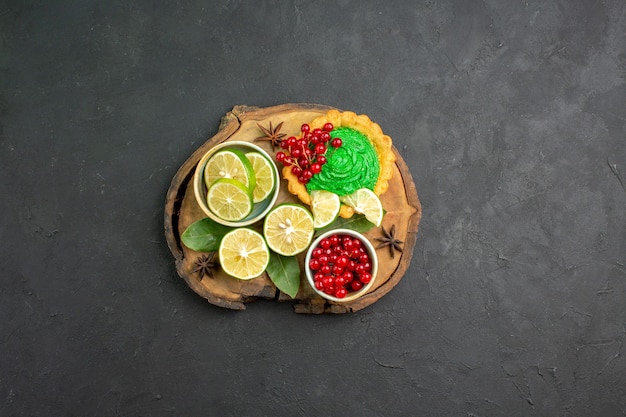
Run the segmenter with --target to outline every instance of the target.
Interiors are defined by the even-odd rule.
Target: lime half
[[[231,221],[238,221],[243,219],[249,215],[253,208],[253,203],[252,194],[246,186],[240,182],[236,180],[228,178],[222,178],[215,181],[209,189],[207,193],[207,206],[214,214],[224,220]]]
[[[277,182],[274,174],[274,170],[269,160],[259,152],[247,152],[245,155],[252,165],[256,182],[256,185],[253,190],[253,198],[255,204],[264,200],[273,192]]]
[[[264,223],[263,232],[268,245],[274,252],[286,256],[292,256],[303,252],[310,244],[312,240],[314,231],[313,218],[311,214],[305,207],[295,204],[282,204],[270,211],[266,217]]]
[[[310,194],[311,198],[311,209],[314,220],[314,227],[317,229],[325,227],[334,221],[337,217],[340,211],[341,203],[338,195],[332,192],[323,190],[312,190]]]
[[[218,179],[227,178],[234,179],[240,182],[253,191],[256,183],[254,172],[251,162],[246,157],[244,153],[237,149],[229,149],[221,150],[215,153],[207,162],[204,169],[204,179],[208,190]]]
[[[356,212],[364,215],[366,219],[378,227],[381,225],[384,213],[381,201],[377,195],[372,190],[365,188],[361,188],[349,195],[340,198],[341,202],[353,208]]]
[[[222,238],[218,252],[221,268],[228,274],[236,278],[245,280],[257,277],[264,272],[269,262],[269,251],[263,236],[257,232],[247,228],[237,228],[228,233]]]

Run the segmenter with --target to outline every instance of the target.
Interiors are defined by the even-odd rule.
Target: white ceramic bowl
[[[315,239],[307,250],[304,267],[307,280],[311,288],[319,295],[324,298],[334,302],[343,303],[355,300],[368,292],[372,287],[376,279],[378,265],[378,261],[375,249],[369,240],[365,236],[360,233],[350,229],[335,229],[325,232]],[[343,298],[339,298],[325,293],[315,288],[313,273],[309,266],[313,251],[319,244],[322,240],[335,234],[342,235],[348,235],[354,238],[358,238],[366,249],[370,258],[372,279],[369,283],[365,285],[358,291],[350,292]]]
[[[229,141],[217,145],[210,149],[200,160],[197,166],[194,174],[193,185],[195,197],[198,204],[204,213],[210,218],[220,224],[232,227],[237,227],[250,225],[260,220],[271,210],[277,199],[280,189],[279,185],[280,179],[277,167],[271,157],[260,147],[252,143],[240,141]],[[271,194],[264,200],[258,203],[255,203],[252,211],[247,217],[239,221],[235,222],[224,220],[215,215],[209,208],[206,201],[207,190],[204,178],[204,169],[208,160],[218,151],[232,148],[237,149],[245,153],[253,151],[259,152],[269,161],[273,171],[276,186]]]

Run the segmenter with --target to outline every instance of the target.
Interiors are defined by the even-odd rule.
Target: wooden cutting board
[[[292,302],[296,313],[340,313],[353,312],[367,307],[389,292],[402,278],[411,261],[422,210],[411,174],[397,150],[393,148],[396,158],[395,170],[387,192],[380,197],[386,213],[382,225],[388,230],[395,224],[396,237],[403,241],[403,250],[392,257],[387,247],[378,249],[379,269],[374,285],[369,293],[353,301],[345,303],[329,302],[312,291],[302,270],[300,290],[294,299],[278,291],[266,273],[251,280],[238,280],[227,275],[219,267],[215,270],[213,278],[205,276],[201,279],[193,270],[197,259],[204,254],[189,249],[182,244],[180,236],[191,223],[206,217],[195,200],[192,183],[195,167],[204,154],[215,145],[232,140],[252,142],[262,134],[257,124],[267,127],[271,121],[273,127],[283,122],[281,132],[298,137],[301,124],[309,122],[333,108],[327,106],[312,104],[286,104],[265,108],[236,106],[223,117],[218,132],[195,151],[179,169],[173,179],[167,193],[165,205],[165,234],[169,248],[174,257],[178,274],[191,289],[214,305],[235,310],[245,310],[245,304],[260,299],[269,299],[281,302]],[[287,191],[286,181],[282,178],[280,184],[281,189],[276,204],[287,202],[300,203],[298,199]],[[364,234],[376,247],[379,243],[374,239],[382,236],[382,228],[373,228]],[[254,142],[273,156],[275,152],[268,141]],[[297,257],[302,268],[304,253]]]

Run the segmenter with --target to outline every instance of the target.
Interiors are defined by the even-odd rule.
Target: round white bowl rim
[[[276,202],[280,189],[280,176],[278,170],[271,156],[262,148],[250,142],[240,141],[227,141],[214,146],[203,155],[199,161],[194,172],[193,183],[194,195],[197,202],[203,212],[210,218],[220,224],[231,227],[239,227],[252,225],[262,219],[272,208]],[[206,193],[203,191],[202,180],[204,167],[210,157],[220,150],[228,147],[241,148],[246,148],[260,153],[269,160],[276,180],[276,185],[268,202],[266,207],[254,217],[235,222],[223,220],[211,212],[203,198]]]
[[[350,302],[360,297],[368,292],[375,282],[378,270],[378,258],[374,247],[370,241],[361,233],[351,229],[341,228],[329,230],[323,233],[313,240],[306,253],[304,265],[305,274],[310,287],[319,295],[328,300],[340,303]],[[308,266],[314,249],[322,239],[335,234],[349,235],[358,238],[366,247],[371,259],[372,267],[371,273],[373,278],[369,283],[359,290],[349,294],[343,298],[338,298],[325,293],[315,288],[314,283],[313,276]]]

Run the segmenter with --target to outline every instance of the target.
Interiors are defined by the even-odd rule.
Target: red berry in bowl
[[[370,286],[374,278],[376,259],[374,250],[369,241],[363,239],[360,234],[348,230],[344,232],[327,232],[312,245],[307,255],[307,276],[312,286],[324,296],[328,295],[331,300],[346,299],[341,301],[348,301],[358,297],[359,293]]]
[[[371,281],[372,277],[372,276],[369,272],[365,272],[365,273],[359,275],[359,281],[363,283],[363,284],[367,284]]]
[[[344,275],[340,275],[335,278],[335,286],[338,287],[343,287],[346,283],[345,278],[342,276]]]
[[[336,291],[334,286],[329,287],[323,289],[324,292],[329,295],[334,295],[335,291]]]
[[[345,288],[341,287],[335,291],[335,297],[340,298],[345,298],[347,294],[347,290]]]
[[[332,268],[331,270],[332,274],[336,276],[340,276],[343,274],[344,270],[344,268],[342,267],[340,267],[335,264]]]
[[[358,256],[358,262],[362,264],[368,263],[369,261],[369,256],[365,253],[363,253]]]
[[[333,124],[329,122],[325,124],[324,123],[323,129],[324,131],[329,132],[333,130],[334,128]]]
[[[342,255],[338,257],[336,262],[336,266],[338,266],[342,268],[346,268],[347,267],[349,262],[349,258],[347,256],[343,255]]]
[[[356,268],[357,264],[354,260],[350,260],[346,268],[349,271],[354,271]]]
[[[309,264],[309,268],[314,271],[316,271],[321,268],[319,267],[321,266],[319,260],[315,258],[314,258],[310,260]]]
[[[327,275],[326,275],[321,281],[325,289],[333,286],[334,284],[334,280],[331,276]]]
[[[359,290],[363,287],[363,283],[361,281],[357,280],[353,280],[350,284],[350,286],[354,292]]]
[[[335,148],[339,148],[342,144],[342,140],[339,138],[334,138],[331,143],[331,145]]]

